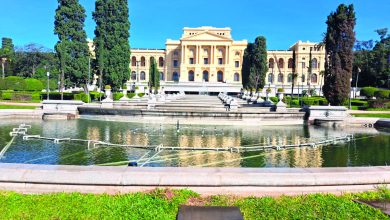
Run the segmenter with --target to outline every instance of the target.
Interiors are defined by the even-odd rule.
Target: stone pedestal
[[[125,89],[123,89],[123,94],[124,96],[118,100],[122,101],[129,101],[130,100],[127,96],[127,90]]]
[[[324,120],[324,122],[330,123],[333,121],[342,122],[349,116],[347,112],[347,108],[343,106],[306,106],[304,109],[305,113],[306,111],[305,120],[310,124],[314,124],[315,119],[316,120]]]

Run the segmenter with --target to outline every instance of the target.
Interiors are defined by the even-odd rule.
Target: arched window
[[[222,71],[218,71],[217,74],[217,81],[219,82],[223,82],[223,72]]]
[[[136,58],[134,55],[131,60],[132,66],[136,66],[137,64],[136,65],[137,61],[136,63]]]
[[[193,82],[194,80],[194,76],[195,78],[194,73],[194,71],[190,70],[188,74],[188,81],[189,81]]]
[[[163,72],[160,72],[160,81],[164,81],[165,80],[165,76]]]
[[[274,81],[274,77],[273,73],[269,73],[268,77],[268,81],[269,83],[273,83]]]
[[[291,83],[293,79],[292,80],[293,76],[291,72],[289,75],[288,73],[288,83]]]
[[[240,82],[240,77],[239,73],[235,73],[234,76],[234,81],[238,82],[239,80]]]
[[[155,59],[154,57],[150,57],[150,61],[149,65],[152,65],[150,64],[154,63]]]
[[[132,71],[131,76],[131,80],[136,80],[136,72],[134,71]]]
[[[306,82],[305,81],[305,74],[302,74],[302,83]]]
[[[278,76],[278,81],[279,83],[283,83],[283,74],[279,73]]]
[[[293,68],[293,60],[291,57],[288,61],[288,68]]]
[[[146,62],[145,57],[142,56],[141,59],[141,66],[145,67],[146,66]]]
[[[165,58],[161,57],[159,59],[159,67],[163,67],[164,65],[164,59]]]
[[[275,59],[271,58],[269,60],[269,68],[274,68],[274,60]]]
[[[173,81],[178,82],[179,80],[179,74],[177,72],[173,72],[173,73],[172,77]]]
[[[239,57],[240,56],[240,52],[238,50],[235,54],[236,57]]]
[[[312,61],[312,68],[316,69],[317,67],[318,69],[318,62],[316,58],[313,58]]]
[[[315,73],[311,75],[311,83],[317,83],[318,79],[317,74],[315,74]]]
[[[282,58],[280,58],[278,62],[279,69],[280,68],[284,68],[284,59]]]
[[[203,71],[203,81],[208,82],[209,80],[209,72],[207,71]]]
[[[175,57],[178,57],[178,51],[176,49],[173,53],[174,58]]]
[[[145,80],[146,79],[146,75],[144,71],[143,70],[140,74],[140,80]]]

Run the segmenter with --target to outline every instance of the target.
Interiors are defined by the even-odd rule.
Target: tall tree
[[[63,91],[65,79],[65,74],[70,74],[67,76],[74,84],[78,85],[86,83],[88,72],[88,58],[90,54],[86,38],[87,36],[84,27],[85,17],[86,19],[85,9],[80,5],[78,0],[58,0],[58,8],[56,9],[55,22],[54,21],[55,27],[54,33],[58,36],[59,40],[55,46],[56,53],[60,61],[61,75],[61,91]]]
[[[154,93],[155,92],[157,92],[160,85],[160,78],[158,69],[157,64],[157,63],[154,57],[152,57],[151,60],[149,71],[149,85],[152,86],[150,87],[155,89]]]
[[[97,0],[95,3],[95,10],[93,13],[93,17],[96,23],[95,36],[94,42],[95,46],[95,52],[100,76],[103,80],[105,84],[111,84],[114,89],[118,89],[126,81],[127,81],[130,75],[130,68],[129,70],[130,58],[129,32],[130,26],[129,18],[128,1],[126,0]]]
[[[267,59],[266,39],[262,36],[256,38],[255,43],[249,43],[244,53],[244,58],[242,70],[243,72],[243,79],[244,87],[249,88],[253,88],[256,92],[260,89],[264,88],[265,84],[266,73],[268,72]]]
[[[348,98],[350,94],[351,86],[350,80],[352,76],[353,48],[355,41],[355,34],[354,29],[356,21],[354,9],[353,5],[348,5],[340,4],[336,11],[331,13],[327,19],[327,30],[325,38],[326,57],[325,66],[325,83],[323,89],[324,95],[331,105],[342,105]]]
[[[11,38],[2,38],[2,46],[0,50],[0,59],[2,71],[2,77],[4,80],[6,72],[7,73],[10,74],[10,69],[11,69],[10,65],[13,59],[14,55],[14,46]]]

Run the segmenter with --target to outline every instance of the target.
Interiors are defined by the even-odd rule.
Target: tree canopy
[[[329,15],[327,19],[327,31],[325,37],[326,60],[325,63],[325,83],[323,89],[324,95],[331,105],[342,105],[349,97],[351,86],[350,80],[352,76],[353,52],[353,48],[355,41],[355,34],[354,29],[356,21],[354,9],[353,5],[346,5],[342,4],[338,6],[337,10]]]
[[[266,75],[268,71],[267,60],[266,38],[262,36],[256,38],[254,43],[249,43],[244,53],[243,62],[242,72],[243,78],[243,86],[248,89],[254,89],[256,92],[260,89],[264,88]]]
[[[55,20],[55,26],[54,33],[58,36],[59,40],[55,46],[55,50],[60,61],[61,73],[61,88],[64,88],[65,73],[70,81],[78,85],[86,83],[88,75],[88,60],[90,55],[86,38],[87,36],[84,27],[85,18],[86,18],[85,10],[79,2],[78,0],[58,0],[58,8],[56,9]]]
[[[154,57],[152,57],[151,60],[149,71],[149,85],[156,90],[154,91],[157,92],[157,91],[160,86],[160,75],[158,70],[157,63]]]
[[[0,59],[2,71],[2,78],[4,79],[6,74],[9,75],[11,74],[11,64],[13,60],[14,56],[14,47],[13,42],[11,38],[2,38],[2,46],[0,49]]]
[[[130,68],[129,70],[130,58],[129,32],[130,26],[128,4],[128,0],[97,0],[95,3],[95,10],[93,13],[93,17],[96,23],[95,36],[94,40],[97,68],[101,77],[106,85],[112,85],[113,89],[118,89],[126,81],[127,81],[130,75]]]

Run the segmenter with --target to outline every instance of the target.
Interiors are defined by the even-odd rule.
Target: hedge
[[[360,94],[362,96],[364,96],[368,98],[369,99],[373,98],[375,96],[375,92],[379,90],[378,89],[373,87],[365,87],[361,89]]]
[[[368,103],[369,108],[379,108],[390,109],[390,101],[386,100],[369,100]]]
[[[381,99],[389,99],[390,97],[390,90],[379,90],[374,93],[374,94],[376,98]]]
[[[49,97],[50,99],[57,100],[61,100],[61,93],[59,92],[50,92]],[[73,100],[74,98],[74,94],[72,93],[63,93],[63,100]],[[42,94],[42,99],[45,100],[47,99],[47,94],[48,93],[44,92],[40,94]]]
[[[114,101],[117,101],[124,96],[123,93],[122,93],[116,92],[118,93],[113,93],[113,97]]]
[[[1,91],[0,94],[0,99],[3,100],[23,101],[33,101],[31,100],[37,101],[41,100],[41,94],[38,92],[32,92],[34,93],[28,92],[24,92],[6,91]]]
[[[44,87],[42,82],[39,80],[31,78],[27,78],[26,80],[25,78],[25,83],[26,85],[25,90],[28,91],[42,91]]]
[[[9,90],[20,91],[24,91],[26,87],[26,83],[24,79],[25,78],[14,76],[9,76],[4,79],[0,79],[0,90]]]
[[[79,100],[84,102],[85,103],[89,103],[91,101],[90,96],[86,95],[88,94],[82,93],[77,93],[79,94],[74,94],[74,100]]]
[[[90,94],[91,100],[94,101],[99,101],[101,97],[103,99],[104,94],[103,93],[95,92],[89,92]]]

